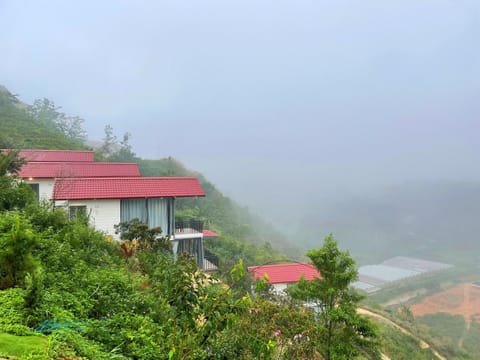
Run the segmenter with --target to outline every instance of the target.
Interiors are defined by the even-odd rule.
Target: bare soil
[[[480,288],[472,285],[471,283],[464,283],[438,293],[432,295],[425,298],[421,303],[410,306],[410,310],[415,317],[419,317],[427,314],[446,313],[453,315],[462,315],[466,321],[468,329],[470,321],[480,321]]]

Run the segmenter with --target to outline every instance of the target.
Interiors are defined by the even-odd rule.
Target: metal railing
[[[217,271],[219,267],[219,259],[217,255],[211,251],[208,251],[210,250],[204,248],[204,253],[203,270],[206,271]]]
[[[175,220],[175,233],[188,233],[203,232],[203,228],[204,222],[200,220],[192,218],[178,218],[176,219]]]

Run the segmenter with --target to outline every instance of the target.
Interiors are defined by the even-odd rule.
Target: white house
[[[136,163],[108,163],[94,162],[94,155],[93,151],[55,150],[21,150],[19,155],[28,161],[21,169],[18,176],[28,183],[37,194],[38,199],[51,201],[57,206],[65,207],[71,216],[78,211],[84,212],[88,215],[91,225],[115,239],[119,239],[119,234],[115,233],[115,225],[136,218],[152,227],[161,227],[163,235],[168,236],[172,242],[174,252],[188,252],[196,258],[199,268],[204,269],[204,264],[210,264],[204,259],[203,236],[203,225],[200,221],[175,222],[175,198],[206,196],[197,178],[191,177],[142,177]]]
[[[89,178],[60,178],[55,180],[52,199],[59,205],[64,206],[72,213],[79,211],[85,212],[88,216],[92,225],[118,240],[120,235],[115,233],[114,225],[137,218],[151,227],[161,227],[163,235],[168,236],[172,242],[174,253],[181,252],[187,252],[196,258],[199,267],[203,269],[204,258],[203,239],[203,224],[196,224],[192,221],[186,224],[175,224],[175,199],[182,197],[201,197],[205,195],[197,178],[191,177],[93,177]]]

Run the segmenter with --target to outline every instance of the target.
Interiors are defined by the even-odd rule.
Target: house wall
[[[285,283],[275,283],[277,284],[272,284],[273,288],[276,293],[280,293],[285,291],[287,288],[287,284]]]
[[[33,179],[31,180],[25,179],[26,184],[39,184],[39,201],[43,201],[43,200],[47,201],[51,200],[53,192],[54,180],[53,178],[49,179]]]
[[[111,200],[88,200],[68,201],[68,206],[87,206],[87,215],[89,216],[90,224],[98,230],[102,231],[111,236],[115,239],[119,240],[119,235],[115,233],[114,225],[120,224],[120,199],[113,199]]]

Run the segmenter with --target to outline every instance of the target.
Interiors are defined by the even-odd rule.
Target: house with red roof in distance
[[[191,219],[177,222],[175,218],[175,202],[177,198],[188,197],[203,197],[205,194],[197,178],[191,177],[142,177],[137,163],[113,163],[95,162],[93,152],[68,150],[23,150],[19,152],[27,161],[19,171],[18,176],[28,183],[37,194],[38,199],[51,201],[56,207],[64,207],[72,218],[77,212],[87,214],[90,224],[114,239],[120,240],[120,235],[114,230],[117,224],[135,219],[147,224],[150,228],[161,227],[162,235],[171,238],[174,253],[186,252],[195,257],[200,269],[204,269],[206,263],[211,271],[217,269],[218,263],[205,260],[203,241],[204,235],[203,222]],[[214,234],[207,231],[206,236]]]
[[[307,263],[299,263],[291,262],[293,263],[273,264],[268,264],[257,266],[252,266],[248,267],[248,271],[252,274],[254,280],[256,281],[260,279],[268,279],[269,284],[271,285],[276,293],[284,293],[284,290],[290,285],[299,281],[301,277],[308,281],[321,278],[320,274],[313,264]]]

